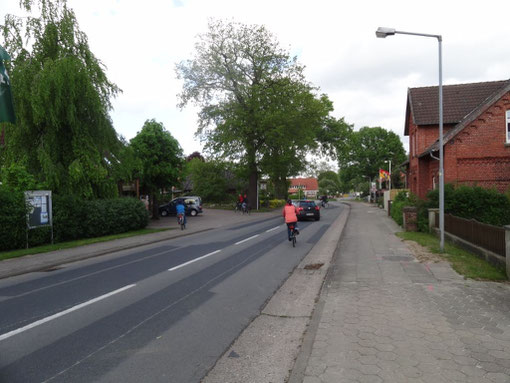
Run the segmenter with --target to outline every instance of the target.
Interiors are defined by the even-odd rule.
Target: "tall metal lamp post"
[[[379,27],[376,32],[376,36],[379,38],[384,38],[392,35],[401,34],[436,38],[438,40],[439,54],[439,162],[439,217],[440,239],[440,251],[444,252],[444,181],[443,148],[443,100],[442,77],[442,36],[438,35],[398,31],[392,28]]]
[[[386,160],[383,162],[388,163],[389,163],[389,178],[388,182],[389,180],[388,187],[389,185],[390,198],[391,200],[391,177],[392,171],[391,164],[391,160]]]

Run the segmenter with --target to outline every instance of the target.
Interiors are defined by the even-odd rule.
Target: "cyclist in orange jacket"
[[[290,226],[294,226],[294,230],[297,236],[299,234],[299,230],[297,226],[297,220],[298,222],[297,215],[298,211],[296,207],[292,204],[292,200],[289,199],[283,209],[282,213],[288,228],[288,240],[291,241],[291,231]]]

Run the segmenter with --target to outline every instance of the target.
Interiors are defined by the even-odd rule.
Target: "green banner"
[[[10,58],[6,51],[0,46],[0,122],[10,122],[14,124],[16,122],[11,91],[10,80],[5,67],[2,60],[10,60]]]

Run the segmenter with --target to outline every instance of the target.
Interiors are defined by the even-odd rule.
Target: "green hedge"
[[[23,193],[10,191],[4,188],[0,188],[0,251],[15,248],[22,248],[26,242],[26,216]]]
[[[480,222],[500,226],[510,224],[510,201],[507,196],[494,189],[486,189],[476,186],[461,186],[455,187],[451,184],[447,184],[444,191],[445,213],[449,213],[456,216],[469,219],[474,219]],[[428,198],[430,207],[439,207],[439,193],[437,189],[428,193]]]
[[[447,184],[445,187],[444,199],[445,203],[445,212],[460,217],[470,219],[474,219],[480,222],[500,226],[510,224],[510,199],[505,195],[493,189],[486,189],[475,186],[461,186],[455,187],[451,184]],[[421,200],[411,193],[408,197],[404,191],[397,195],[392,203],[391,212],[392,217],[399,225],[403,225],[402,210],[404,206],[416,206],[418,209],[418,227],[420,231],[428,231],[428,208],[439,208],[439,193],[437,189],[427,193],[427,201]]]
[[[53,195],[53,220],[54,242],[60,242],[116,234],[146,227],[148,223],[148,213],[143,203],[136,198],[123,198],[99,200],[84,200],[71,196],[62,196]],[[15,249],[24,247],[26,243],[26,224],[24,198],[23,193],[19,193],[0,188],[0,251]],[[29,230],[29,246],[36,246],[50,242],[51,236],[49,226]]]

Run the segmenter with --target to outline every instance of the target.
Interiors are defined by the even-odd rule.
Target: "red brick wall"
[[[506,144],[506,135],[505,124],[506,110],[510,110],[510,91],[464,129],[452,140],[445,145],[444,150],[445,183],[456,183],[474,185],[490,188],[495,187],[502,192],[506,191],[510,186],[510,146]],[[409,184],[411,191],[424,199],[427,192],[433,188],[432,179],[435,175],[438,184],[438,170],[439,162],[428,157],[419,159],[410,155],[410,167]],[[410,153],[412,153],[413,135],[417,135],[416,143],[418,155],[436,140],[438,136],[438,126],[416,127],[410,118],[409,134]],[[452,125],[444,127],[444,133],[451,129]],[[417,182],[412,182],[415,177]]]
[[[446,177],[450,176],[451,182],[455,181],[462,184],[476,185],[489,188],[494,186],[501,192],[505,192],[510,186],[510,147],[506,143],[506,128],[505,124],[506,110],[510,110],[510,93],[508,93],[489,108],[455,137],[455,141],[450,145],[452,153],[455,153],[455,162],[451,163],[449,169],[451,174],[445,171]]]

